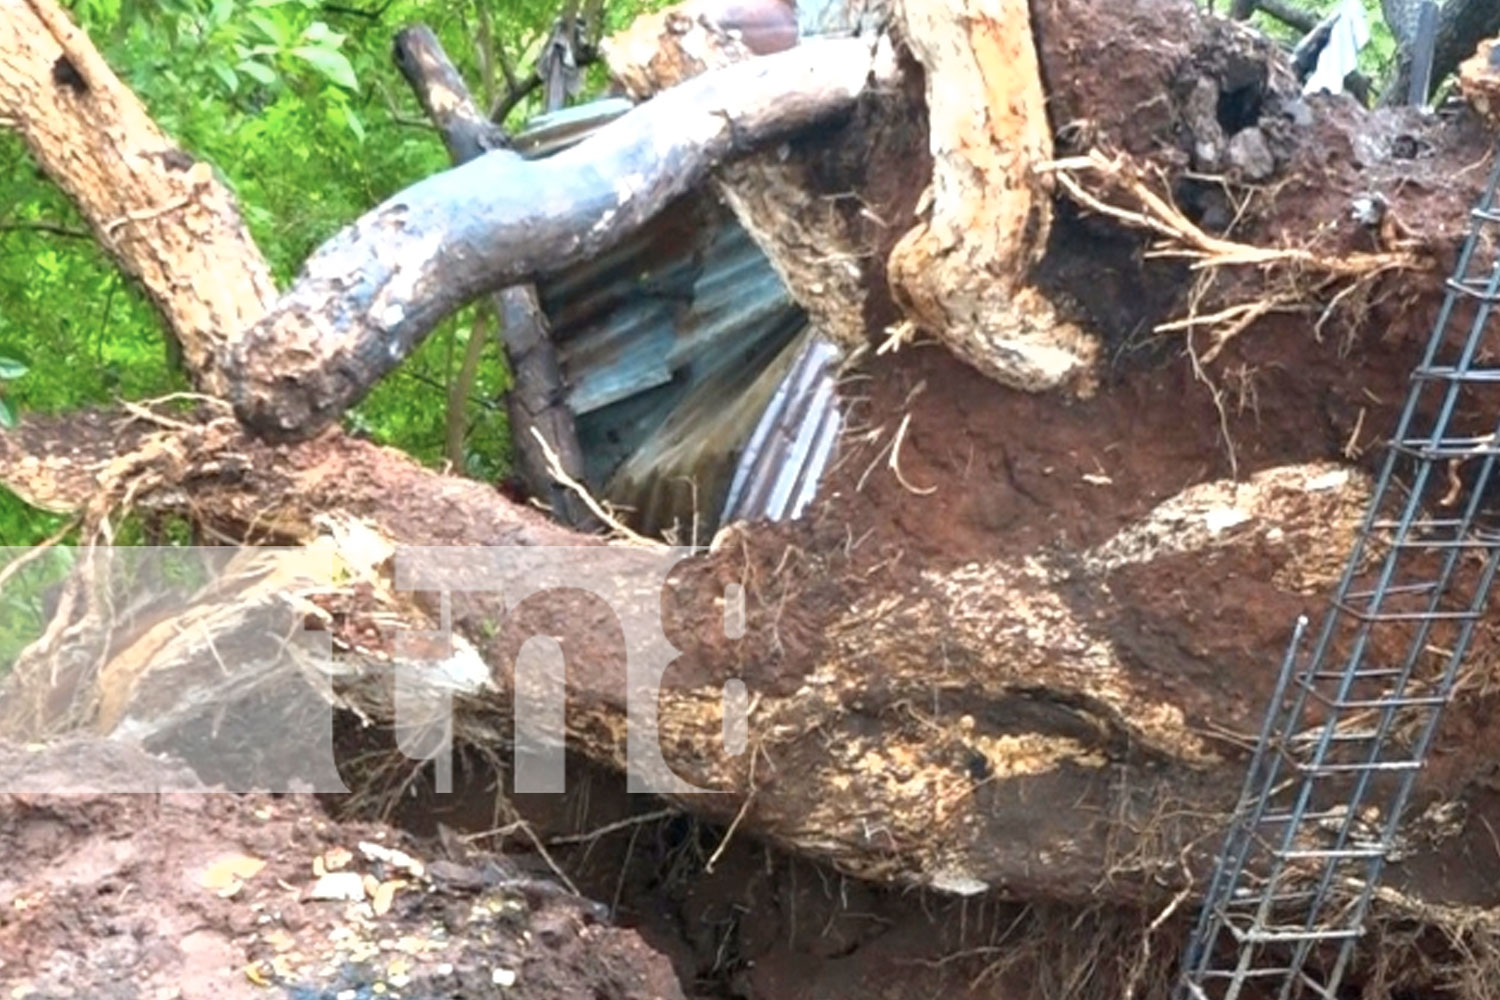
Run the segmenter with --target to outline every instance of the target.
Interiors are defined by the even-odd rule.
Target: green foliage
[[[1360,71],[1371,80],[1378,94],[1392,69],[1396,51],[1396,40],[1384,20],[1379,0],[1361,0],[1370,29],[1370,40],[1360,53],[1359,62]],[[1252,16],[1252,23],[1272,37],[1292,43],[1299,37],[1297,32],[1261,11]],[[1311,12],[1321,19],[1336,10],[1343,0],[1298,0],[1298,6]]]
[[[432,27],[480,100],[492,106],[504,92],[507,64],[519,76],[529,70],[563,0],[72,0],[71,11],[124,82],[140,96],[158,123],[190,153],[212,164],[235,193],[254,237],[284,288],[312,249],[367,210],[422,177],[448,167],[447,155],[391,62],[391,40],[400,27],[419,22]],[[15,135],[0,131],[0,355],[29,371],[0,367],[0,422],[14,410],[50,414],[123,399],[149,398],[187,387],[165,352],[161,323],[148,302],[101,251],[72,205],[38,170]],[[443,457],[447,383],[462,359],[473,316],[461,315],[443,326],[402,369],[382,383],[348,419],[351,427],[436,465]],[[509,437],[498,396],[508,383],[502,356],[493,343],[485,349],[472,398],[464,472],[495,480],[508,468]],[[56,531],[56,521],[0,494],[0,544],[24,545]],[[617,30],[644,8],[662,6],[667,0],[622,0],[608,5],[606,25]],[[517,107],[506,123],[513,129],[538,110],[535,95]],[[594,94],[605,82],[597,68],[587,78]]]

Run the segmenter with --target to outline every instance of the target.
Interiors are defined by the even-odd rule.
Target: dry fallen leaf
[[[387,914],[391,908],[396,891],[408,884],[405,880],[396,879],[380,883],[372,894],[372,909],[377,916]]]
[[[368,860],[384,862],[407,872],[418,879],[424,875],[425,867],[422,862],[403,851],[366,841],[362,841],[357,846]]]
[[[229,854],[216,859],[198,873],[196,881],[203,888],[214,892],[221,897],[227,898],[236,894],[243,887],[243,883],[264,868],[266,864],[264,860],[242,854]]]
[[[281,928],[274,928],[261,934],[261,940],[277,953],[288,952],[296,946],[296,940],[292,934]]]

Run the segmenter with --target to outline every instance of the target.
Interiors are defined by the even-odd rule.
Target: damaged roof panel
[[[591,487],[634,513],[637,530],[660,533],[691,522],[695,533],[714,530],[722,515],[777,518],[799,514],[813,496],[841,425],[830,369],[838,348],[806,333],[806,319],[763,252],[707,185],[680,199],[638,233],[602,254],[538,282],[539,299],[550,323]],[[629,108],[629,102],[612,100],[540,118],[517,142],[525,154],[540,157],[570,146]]]
[[[842,422],[834,391],[834,373],[840,356],[837,347],[823,338],[811,337],[802,345],[745,446],[721,516],[723,521],[763,518],[774,520],[798,517],[814,497],[821,474],[831,456]]]

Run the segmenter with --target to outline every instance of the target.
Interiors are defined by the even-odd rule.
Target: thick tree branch
[[[889,592],[876,552],[851,556],[815,543],[812,524],[792,536],[802,556],[785,565],[787,539],[773,530],[764,545],[752,531],[709,557],[683,565],[671,595],[627,592],[622,598],[659,601],[673,645],[682,651],[659,696],[663,754],[679,776],[727,794],[688,797],[693,811],[727,822],[749,793],[750,761],[723,753],[719,687],[738,672],[757,700],[750,737],[772,764],[758,782],[745,828],[871,877],[969,891],[984,883],[1018,893],[1087,894],[1125,844],[1103,819],[1123,810],[1144,820],[1182,794],[1196,801],[1202,819],[1172,825],[1170,849],[1151,844],[1142,871],[1175,858],[1179,844],[1210,829],[1236,766],[1200,735],[1198,719],[1243,732],[1254,725],[1255,698],[1185,689],[1166,703],[1151,666],[1120,658],[1098,628],[1120,610],[1103,589],[1088,621],[1074,615],[1084,578],[1055,577],[1038,565],[995,560],[927,571]],[[232,536],[270,529],[272,542],[304,544],[325,534],[323,526],[356,517],[390,545],[568,545],[589,542],[497,497],[491,489],[427,471],[403,455],[331,432],[301,444],[273,445],[248,437],[229,420],[180,431],[118,416],[28,420],[18,435],[0,436],[0,461],[8,485],[58,511],[97,505],[101,482],[123,491],[111,474],[131,455],[133,476],[160,474],[163,488],[141,492],[137,500],[159,509],[185,509]],[[559,635],[569,651],[569,732],[579,750],[622,767],[626,687],[611,632],[566,594],[541,612],[545,633]],[[500,691],[464,696],[457,730],[505,715],[510,665],[523,638],[508,627],[486,639],[481,623],[505,620],[481,599],[455,596],[454,621],[492,665]],[[1362,482],[1350,480],[1351,494],[1278,489],[1278,507],[1245,527],[1234,546],[1213,549],[1223,573],[1232,559],[1255,559],[1266,531],[1296,532],[1358,504]],[[55,673],[44,658],[20,663],[0,701],[0,734],[33,738],[58,723],[34,712]],[[380,583],[373,599],[341,624],[347,630],[429,627],[419,612]],[[758,579],[747,598],[746,641],[730,642],[710,623],[725,582]],[[107,729],[161,696],[143,674],[123,697],[104,692],[95,729]],[[1027,802],[1035,796],[1075,807],[1038,813]],[[1115,558],[1108,544],[1097,551],[1102,582]],[[1127,897],[1143,890],[1132,876],[1110,890]],[[1111,775],[1123,766],[1133,778],[1118,785]],[[380,716],[380,704],[360,701],[360,710]],[[974,755],[996,770],[975,774]],[[1034,856],[1072,845],[1039,865]]]
[[[495,149],[510,149],[511,145],[504,132],[479,113],[462,79],[431,31],[424,26],[414,26],[398,33],[393,44],[393,59],[439,133],[455,164],[463,164]]]
[[[513,110],[525,99],[541,87],[542,80],[539,74],[534,71],[523,80],[508,85],[506,94],[498,101],[491,111],[490,118],[495,123],[503,123]]]
[[[1287,0],[1255,0],[1255,9],[1305,34],[1315,28],[1318,22],[1317,14],[1302,9]]]
[[[1435,89],[1475,52],[1480,41],[1500,33],[1500,5],[1489,0],[1448,0],[1440,6],[1430,86]],[[1412,56],[1411,43],[1414,39],[1418,4],[1414,1],[1398,4],[1388,0],[1384,5],[1388,19],[1397,18],[1391,26],[1399,41],[1396,68],[1381,98],[1382,105],[1397,105],[1405,103],[1411,86]]]
[[[583,481],[583,459],[572,414],[567,408],[557,357],[533,285],[525,283],[495,293],[492,300],[513,381],[506,399],[516,470],[533,496],[545,499],[559,521],[584,531],[603,528],[576,495],[559,485],[551,474],[547,458],[533,431],[540,432],[558,457],[564,472],[575,480]],[[401,31],[394,44],[398,66],[441,134],[456,165],[465,163],[491,150],[510,146],[504,132],[482,114],[434,34],[423,25]]]
[[[1247,483],[1207,483],[1164,501],[1095,546],[1050,558],[997,555],[903,571],[877,548],[848,550],[814,523],[745,530],[710,555],[680,563],[664,594],[652,582],[619,575],[618,604],[658,609],[677,656],[657,696],[662,760],[677,776],[722,794],[680,796],[684,808],[725,823],[744,808],[742,830],[868,878],[966,893],[990,890],[1021,898],[1083,900],[1148,898],[1181,877],[1184,851],[1205,862],[1244,767],[1239,741],[1254,730],[1270,680],[1264,670],[1224,668],[1213,648],[1174,651],[1129,640],[1139,616],[1156,620],[1142,576],[1204,562],[1276,607],[1279,587],[1321,588],[1367,498],[1368,481],[1318,465],[1271,470]],[[341,565],[364,567],[356,585],[316,587],[331,615],[343,703],[388,724],[390,663],[366,651],[394,648],[400,632],[433,628],[435,605],[398,588],[382,565],[391,546],[596,544],[500,499],[489,488],[426,471],[403,455],[332,433],[295,445],[267,445],[227,420],[176,430],[137,420],[78,416],[28,421],[19,435],[0,436],[0,466],[8,483],[73,509],[96,503],[101,483],[123,492],[143,482],[116,478],[126,457],[135,476],[159,478],[135,497],[156,509],[188,511],[235,537],[254,530],[282,543],[318,543]],[[0,735],[30,739],[79,722],[105,734],[125,719],[148,747],[169,748],[183,717],[238,719],[234,694],[266,664],[220,664],[202,653],[206,638],[226,649],[266,621],[237,590],[204,596],[144,637],[157,644],[149,656],[96,622],[74,621],[72,647],[27,651],[0,698]],[[618,641],[584,593],[568,587],[509,608],[482,594],[453,594],[453,627],[495,681],[458,690],[454,719],[458,736],[492,746],[506,738],[518,649],[532,634],[555,635],[567,650],[568,745],[616,769],[625,767],[628,689]],[[747,753],[725,747],[721,691],[733,677],[752,694]],[[747,580],[745,639],[728,641],[721,628],[723,587]],[[60,716],[53,677],[67,676],[78,693]],[[304,593],[311,584],[284,573],[272,595]],[[1205,526],[1233,514],[1232,533]],[[415,683],[424,663],[400,663]],[[86,669],[69,676],[58,658]],[[598,565],[615,565],[602,545]]]
[[[102,247],[142,286],[181,346],[183,357],[201,389],[218,394],[226,388],[214,363],[222,345],[263,316],[276,295],[267,264],[253,242],[230,192],[218,182],[209,166],[184,153],[154,123],[139,100],[117,78],[84,35],[52,0],[0,0],[0,120],[12,121],[43,170],[74,200]]]
[[[969,363],[1001,383],[1030,391],[1064,389],[1086,395],[1096,378],[1097,339],[1066,319],[1032,281],[1032,271],[1046,248],[1053,211],[1046,178],[1035,169],[1052,156],[1053,140],[1029,7],[1024,4],[1002,5],[994,16],[977,0],[933,4],[920,0],[903,0],[896,4],[902,37],[924,69],[933,161],[931,195],[913,227],[897,243],[888,257],[888,273],[896,300],[913,324],[939,338]],[[983,100],[984,113],[975,113],[974,100]]]
[[[701,180],[716,164],[852,107],[875,68],[870,42],[852,38],[809,45],[705,76],[675,89],[618,119],[580,145],[536,164],[501,150],[411,186],[332,238],[310,258],[296,284],[267,317],[235,344],[227,363],[237,412],[251,427],[272,437],[305,437],[326,426],[365,395],[374,382],[406,358],[443,318],[474,298],[591,256],[621,239]]]

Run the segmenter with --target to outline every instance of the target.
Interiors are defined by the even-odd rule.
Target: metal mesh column
[[[1500,439],[1500,345],[1491,316],[1500,300],[1499,161],[1469,224],[1470,228],[1423,359],[1413,372],[1409,394],[1358,539],[1312,648],[1304,648],[1307,619],[1297,624],[1232,823],[1184,962],[1176,1000],[1235,1000],[1254,982],[1250,995],[1290,1000],[1337,997],[1384,864],[1396,846],[1401,817],[1479,620],[1486,610],[1500,555],[1500,526],[1490,494]]]

